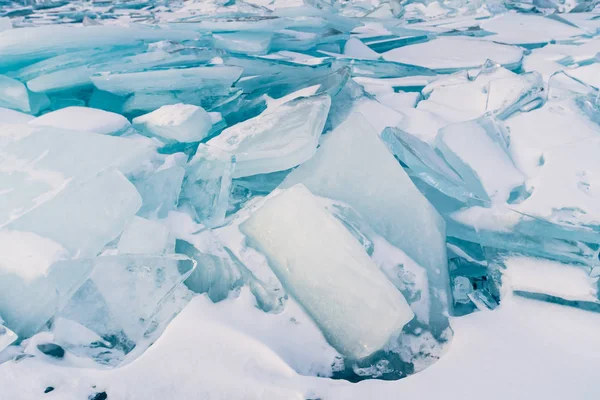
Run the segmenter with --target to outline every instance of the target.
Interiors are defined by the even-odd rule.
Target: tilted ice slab
[[[175,249],[175,238],[171,236],[167,227],[161,223],[143,218],[134,216],[125,227],[120,237],[117,249],[120,254],[133,254],[156,255],[172,254]]]
[[[119,95],[127,95],[136,92],[150,93],[152,92],[182,90],[201,87],[205,90],[213,90],[217,94],[226,94],[225,90],[231,86],[241,75],[243,70],[237,66],[208,66],[180,69],[173,69],[126,73],[104,73],[92,76],[91,80],[98,89]]]
[[[7,347],[15,341],[16,341],[18,337],[17,336],[14,332],[3,325],[4,322],[0,316],[0,352],[1,352]]]
[[[328,341],[341,353],[352,359],[361,359],[382,348],[393,335],[401,330],[404,325],[415,316],[403,296],[391,283],[369,257],[363,248],[338,220],[324,210],[304,185],[296,185],[269,200],[239,227],[251,240],[251,244],[266,255],[270,265],[286,289],[302,305],[321,328]]]
[[[315,153],[318,141],[326,121],[331,101],[328,95],[324,94],[293,100],[285,103],[254,118],[245,121],[226,129],[219,135],[208,142],[209,146],[218,148],[236,156],[236,166],[233,177],[237,178],[289,169],[310,159]]]
[[[5,193],[0,198],[0,226],[5,225],[50,200],[68,186],[90,179],[107,168],[115,167],[126,174],[138,167],[143,161],[151,157],[153,149],[137,141],[92,133],[63,130],[57,128],[26,125],[0,125],[0,192]],[[75,226],[80,222],[69,219]],[[66,222],[61,221],[56,228],[62,225]]]
[[[80,27],[75,27],[59,25],[51,25],[40,27],[7,30],[0,33],[0,54],[2,54],[1,66],[23,63],[50,57],[70,51],[112,46],[130,46],[145,41],[174,40],[192,40],[198,37],[196,32],[168,29],[157,29],[140,25],[125,26],[107,25]]]
[[[124,132],[130,125],[129,121],[121,115],[94,108],[73,106],[65,108],[45,114],[29,122],[31,125],[49,126],[64,129],[105,134],[118,134]]]
[[[477,120],[454,124],[445,127],[440,130],[436,139],[436,146],[449,164],[461,177],[467,186],[471,190],[482,199],[503,202],[507,201],[513,189],[524,184],[525,178],[521,172],[515,167],[507,152],[506,139],[502,128],[494,118],[484,117]]]
[[[25,112],[31,112],[30,101],[28,91],[24,84],[8,76],[0,75],[0,107],[5,107],[7,108]]]
[[[441,37],[428,42],[401,47],[388,51],[382,55],[385,60],[420,66],[443,72],[448,72],[461,69],[475,68],[482,65],[489,59],[510,69],[515,69],[519,67],[524,52],[517,47],[473,39],[465,37]]]
[[[352,114],[332,132],[326,135],[316,155],[291,173],[282,184],[282,189],[302,182],[313,194],[345,202],[358,211],[372,227],[392,244],[403,250],[418,263],[432,271],[446,269],[446,258],[443,220],[435,210],[417,189],[374,130],[361,114]]]

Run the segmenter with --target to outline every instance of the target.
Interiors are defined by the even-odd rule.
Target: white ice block
[[[179,104],[167,105],[163,106],[152,112],[133,119],[133,124],[135,128],[149,135],[158,137],[168,142],[198,142],[205,138],[209,133],[212,126],[212,117],[201,107],[180,103]]]
[[[121,115],[114,113],[98,109],[85,107],[73,106],[45,114],[29,122],[33,125],[49,126],[63,129],[67,129],[79,131],[92,132],[103,134],[116,134],[121,133],[127,129],[130,125],[128,120]]]
[[[382,348],[394,334],[413,318],[413,313],[403,296],[392,284],[370,258],[361,245],[336,218],[327,212],[304,185],[296,185],[271,199],[240,226],[241,231],[251,239],[251,243],[267,256],[269,264],[290,294],[296,298],[320,327],[328,341],[341,353],[353,359],[363,358]]]

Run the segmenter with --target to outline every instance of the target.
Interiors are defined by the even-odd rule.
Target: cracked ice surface
[[[600,79],[600,13],[595,0],[541,1],[254,0],[116,1],[0,0],[0,398],[15,399],[298,399],[485,398],[594,399],[600,388],[595,375],[600,362]]]

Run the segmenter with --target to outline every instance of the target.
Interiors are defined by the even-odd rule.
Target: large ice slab
[[[127,95],[136,92],[150,93],[164,91],[183,90],[192,87],[200,87],[205,91],[211,91],[218,95],[225,94],[227,89],[240,77],[243,69],[233,66],[206,66],[183,69],[172,69],[125,73],[106,73],[93,76],[92,81],[98,89],[119,95]]]
[[[239,227],[252,240],[252,244],[267,256],[270,265],[285,287],[302,305],[320,327],[328,340],[342,354],[353,359],[361,359],[382,348],[392,336],[400,330],[414,315],[403,296],[388,280],[371,260],[363,248],[338,220],[326,212],[303,185],[296,185],[271,199]]]
[[[183,181],[185,174],[185,169],[180,166],[173,166],[168,168],[162,169],[146,177],[133,181],[133,183],[138,191],[142,199],[142,205],[137,215],[148,218],[165,218],[169,212],[175,209],[179,201]]]
[[[140,196],[135,188],[123,174],[114,169],[109,169],[84,182],[68,184],[66,188],[47,201],[39,205],[6,225],[10,229],[32,232],[55,241],[63,246],[73,255],[86,256],[94,256],[109,242],[117,237],[127,222],[138,210],[142,203]]]
[[[329,95],[323,94],[290,101],[270,110],[266,110],[263,114],[235,125],[226,129],[218,136],[209,141],[207,145],[229,152],[236,157],[236,166],[233,177],[238,178],[253,175],[285,170],[302,163],[311,158],[315,153],[319,138],[326,121],[331,101]]]
[[[94,177],[103,170],[114,167],[125,173],[129,173],[152,155],[153,149],[138,141],[92,133],[63,130],[57,128],[28,125],[0,125],[0,191],[5,192],[0,198],[0,226],[5,225],[50,200],[67,187]],[[65,221],[61,221],[58,225],[62,225]]]
[[[489,59],[510,69],[515,69],[519,67],[523,56],[523,51],[517,47],[478,40],[466,37],[441,37],[431,41],[397,48],[383,54],[385,60],[425,67],[441,72],[449,72],[461,69],[475,68],[482,65]]]
[[[175,238],[171,236],[167,227],[158,222],[135,216],[129,222],[125,227],[121,236],[117,247],[119,254],[133,254],[156,255],[161,255],[173,253],[175,248]]]
[[[24,84],[7,76],[0,75],[0,107],[2,107],[30,113],[31,109],[28,91]]]
[[[129,121],[121,115],[103,110],[85,107],[71,106],[45,114],[29,122],[31,125],[49,126],[64,129],[114,135],[125,132],[130,125]]]
[[[451,125],[440,129],[436,141],[437,148],[453,169],[459,174],[470,190],[482,199],[506,202],[514,189],[524,184],[526,178],[514,165],[507,152],[506,137],[502,127],[494,118],[485,117],[480,119]]]

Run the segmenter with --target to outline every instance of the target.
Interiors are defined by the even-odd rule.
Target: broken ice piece
[[[142,205],[137,214],[142,217],[153,219],[158,218],[166,218],[169,212],[175,209],[178,203],[185,172],[185,168],[178,166],[173,166],[156,172],[149,176],[139,180],[134,180],[133,183],[138,191],[142,199]]]
[[[160,324],[164,321],[154,321],[165,300],[192,272],[196,263],[183,255],[157,256],[132,255],[119,255],[67,261],[74,269],[86,266],[93,268],[93,272],[58,313],[59,317],[76,322],[91,330],[110,344],[110,348],[125,354],[131,351],[144,336],[146,332],[153,329],[153,324]],[[171,319],[175,315],[159,315]]]
[[[94,256],[109,242],[117,237],[124,227],[128,219],[134,215],[141,206],[141,199],[136,189],[123,174],[114,169],[109,169],[84,182],[74,182],[68,186],[54,197],[8,224],[9,229],[32,232],[55,241],[63,246],[73,255],[88,256]]]
[[[181,199],[188,202],[195,208],[197,220],[208,226],[217,226],[223,222],[227,209],[235,162],[235,157],[228,153],[207,145],[200,144],[196,153],[186,168],[186,174],[181,193]]]
[[[15,341],[17,340],[18,336],[12,331],[5,326],[4,327],[4,322],[0,316],[0,352],[1,352],[7,347]]]
[[[225,32],[216,34],[213,35],[213,46],[218,49],[223,49],[229,52],[256,55],[265,54],[268,52],[273,34],[268,32]]]
[[[120,254],[131,254],[162,255],[172,253],[175,247],[175,238],[171,236],[168,228],[161,223],[134,216],[129,222],[122,233],[117,247]]]
[[[224,94],[240,76],[243,70],[234,66],[205,66],[183,69],[173,69],[126,73],[109,73],[92,76],[92,81],[98,89],[119,95],[126,95],[136,92],[147,93],[178,90],[183,90],[193,87],[200,87],[204,90],[210,90],[218,95]]]
[[[271,267],[289,293],[297,299],[320,327],[328,341],[341,353],[352,359],[361,359],[380,349],[413,318],[414,314],[404,298],[369,257],[361,245],[336,218],[329,214],[303,185],[296,185],[269,200],[240,226],[241,231],[250,238],[250,244],[266,255]]]
[[[524,185],[525,176],[516,168],[507,152],[506,137],[502,127],[494,118],[485,117],[477,120],[454,124],[448,126],[440,130],[436,139],[436,146],[450,166],[459,174],[469,189],[481,199],[505,202],[509,199],[513,190]]]
[[[57,128],[111,135],[117,135],[126,131],[130,124],[126,118],[118,114],[98,109],[85,107],[72,106],[45,114],[29,122],[31,125],[51,126]]]
[[[132,122],[135,128],[151,136],[155,136],[167,142],[198,142],[205,138],[209,133],[213,124],[211,116],[203,108],[194,105],[179,103],[180,104],[166,105],[150,113],[134,118]]]
[[[210,146],[232,153],[236,159],[236,167],[232,176],[236,178],[285,170],[298,165],[310,159],[315,153],[318,141],[326,121],[331,103],[331,98],[326,94],[307,97],[302,97],[285,103],[273,109],[269,109],[256,117],[237,124],[226,129],[219,135],[208,142]]]
[[[26,112],[32,111],[30,104],[28,91],[24,84],[12,78],[0,74],[0,107],[8,108]]]

